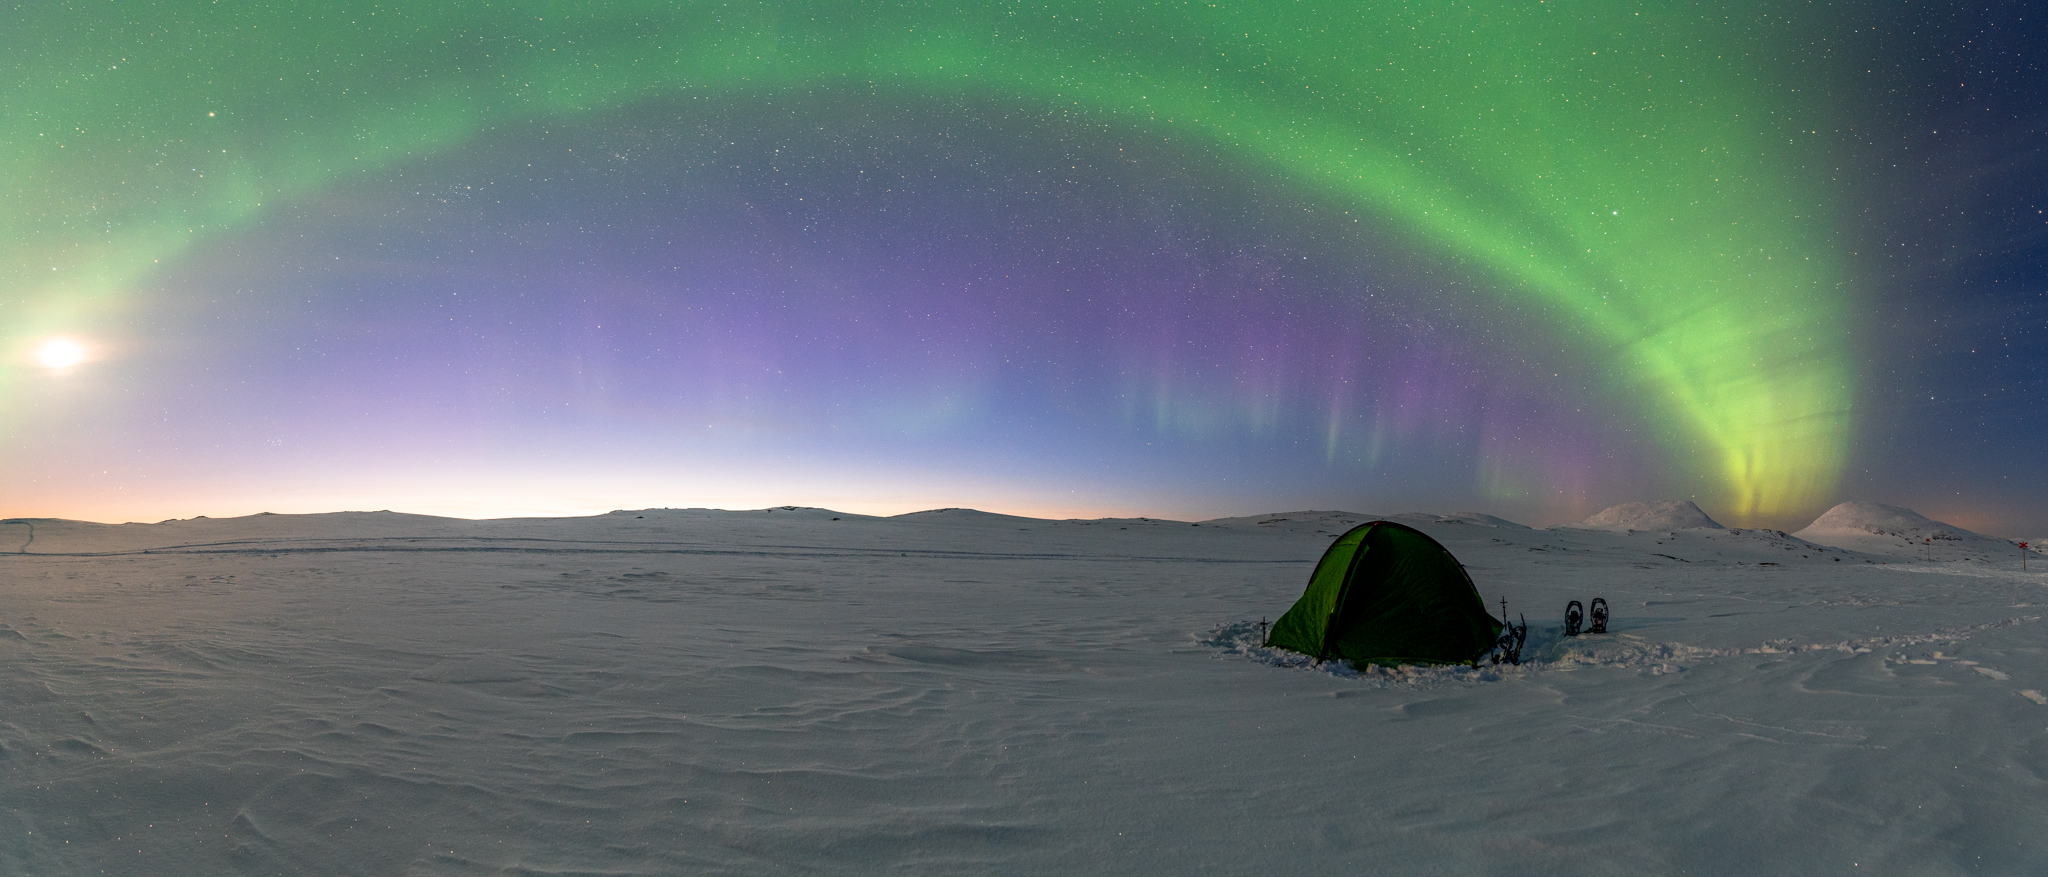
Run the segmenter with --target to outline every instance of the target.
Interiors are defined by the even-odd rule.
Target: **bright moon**
[[[44,367],[52,369],[66,369],[79,363],[84,359],[85,349],[76,342],[66,338],[59,338],[48,341],[39,348],[36,354],[37,361]]]

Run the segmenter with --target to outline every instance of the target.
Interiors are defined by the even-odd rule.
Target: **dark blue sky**
[[[683,6],[511,22],[450,6],[392,26],[344,4],[312,18],[170,6],[86,27],[49,11],[8,12],[37,43],[1,138],[24,157],[4,295],[11,328],[0,514],[121,519],[376,507],[477,516],[668,506],[810,504],[881,513],[960,505],[1031,514],[1205,517],[1304,507],[1488,512],[1542,525],[1630,500],[1691,497],[1727,523],[1797,527],[1839,500],[1880,500],[2006,537],[2048,534],[2048,170],[2042,28],[2021,5],[1837,5],[1791,17],[1761,7],[1708,14],[1610,2],[1548,17],[1216,21],[1191,13],[1026,20],[1000,4],[949,36],[944,11],[909,5],[826,25],[768,3],[741,15]],[[56,338],[84,345],[86,362],[54,368],[38,361]],[[690,69],[654,75],[631,65],[659,54]],[[280,28],[308,48],[263,54]]]

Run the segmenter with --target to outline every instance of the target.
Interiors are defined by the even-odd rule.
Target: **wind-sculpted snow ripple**
[[[1752,647],[1702,647],[1674,642],[1658,642],[1627,634],[1582,635],[1574,638],[1559,637],[1557,629],[1534,631],[1520,664],[1495,664],[1484,658],[1475,665],[1359,665],[1343,660],[1320,661],[1298,652],[1262,646],[1264,636],[1258,624],[1240,621],[1218,624],[1196,641],[1225,655],[1287,669],[1307,670],[1389,686],[1426,687],[1450,683],[1486,683],[1526,677],[1534,673],[1595,668],[1642,670],[1654,675],[1682,672],[1698,662],[1747,655],[1772,655],[1823,652],[1855,654],[1922,644],[1959,642],[1981,632],[2036,622],[2043,616],[2015,616],[1981,624],[1929,631],[1825,642],[1796,642],[1789,638],[1771,640]]]
[[[1520,667],[1482,662],[1478,665],[1357,665],[1345,660],[1318,661],[1309,655],[1263,646],[1264,635],[1257,624],[1249,622],[1231,622],[1217,625],[1196,641],[1201,645],[1220,650],[1224,655],[1242,658],[1280,668],[1312,671],[1387,687],[1430,687],[1444,684],[1497,682],[1522,672]]]

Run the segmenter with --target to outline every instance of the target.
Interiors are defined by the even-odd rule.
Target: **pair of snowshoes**
[[[1504,624],[1490,656],[1490,660],[1492,664],[1508,663],[1519,666],[1522,649],[1527,637],[1528,626],[1523,616],[1520,624]]]
[[[1591,605],[1591,623],[1583,632],[1590,634],[1606,634],[1609,615],[1608,604],[1603,598],[1595,597]],[[1567,604],[1564,635],[1570,637],[1578,636],[1587,619],[1585,610],[1579,601],[1573,600]]]

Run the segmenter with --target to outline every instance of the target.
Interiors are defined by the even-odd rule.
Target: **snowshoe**
[[[1573,600],[1568,603],[1566,613],[1564,635],[1568,637],[1573,637],[1579,635],[1584,619],[1584,611],[1580,601]]]
[[[1590,607],[1590,624],[1588,632],[1592,634],[1606,634],[1609,615],[1608,603],[1603,598],[1596,598],[1592,600]]]
[[[1521,651],[1527,635],[1526,617],[1522,617],[1520,625],[1506,624],[1495,644],[1491,660],[1492,664],[1507,663],[1519,665]]]

